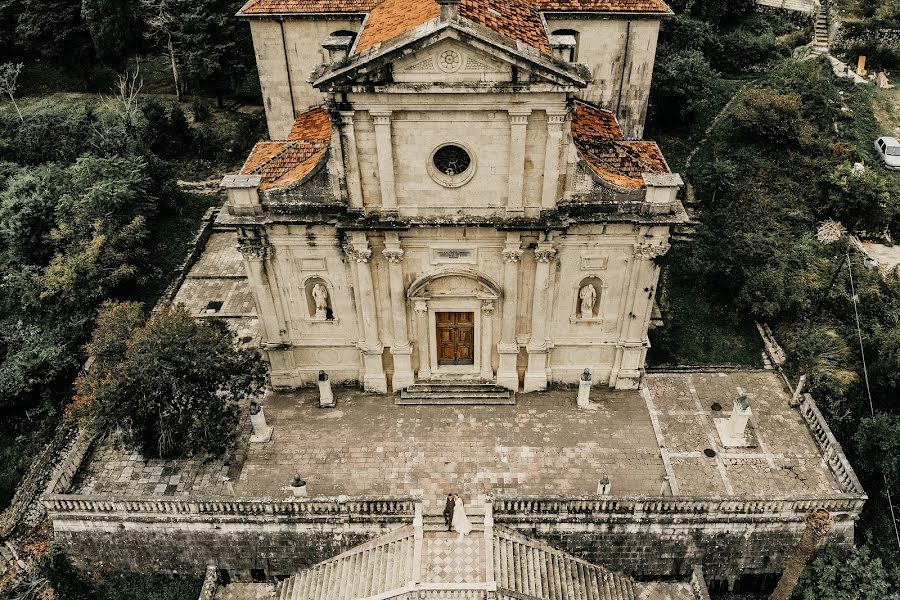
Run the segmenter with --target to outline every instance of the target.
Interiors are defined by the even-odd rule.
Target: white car
[[[900,143],[896,138],[890,137],[880,137],[875,142],[875,146],[878,153],[887,168],[895,170],[900,170]]]

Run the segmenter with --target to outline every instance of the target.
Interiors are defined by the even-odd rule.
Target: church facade
[[[240,173],[224,178],[229,200],[220,219],[240,230],[240,247],[257,308],[262,340],[276,388],[312,384],[324,369],[334,381],[357,381],[373,392],[399,391],[416,382],[459,379],[492,382],[512,390],[537,391],[554,382],[576,382],[587,368],[595,383],[625,390],[639,386],[648,345],[647,333],[659,275],[658,259],[667,252],[673,229],[688,218],[677,197],[682,179],[671,171],[655,142],[641,140],[660,20],[671,13],[662,0],[251,0],[240,12],[251,24],[271,139],[257,144]]]

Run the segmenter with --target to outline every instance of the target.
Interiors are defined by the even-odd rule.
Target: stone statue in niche
[[[316,283],[312,289],[312,296],[316,307],[315,318],[318,319],[325,320],[330,318],[330,311],[328,307],[328,292],[324,285],[320,283]]]
[[[597,296],[597,291],[593,284],[587,284],[581,288],[579,293],[581,318],[584,319],[589,319],[594,317],[594,308]]]

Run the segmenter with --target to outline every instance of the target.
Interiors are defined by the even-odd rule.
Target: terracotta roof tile
[[[384,0],[370,12],[356,46],[356,52],[360,53],[417,27],[439,17],[440,13],[439,5],[433,0]]]
[[[619,139],[625,139],[616,118],[612,112],[591,106],[582,102],[576,102],[572,123],[572,135],[576,140],[583,139],[588,140],[596,138]]]
[[[576,102],[572,123],[572,136],[580,155],[598,176],[619,186],[631,188],[640,188],[644,186],[642,173],[670,173],[669,168],[661,151],[655,142],[639,140],[625,140],[620,127],[614,114],[581,102]]]
[[[505,36],[525,43],[547,54],[551,52],[545,28],[538,13],[530,3],[513,0],[460,0],[460,16]],[[407,32],[440,16],[440,8],[435,0],[383,0],[369,15],[355,50],[360,53],[374,46]]]
[[[369,12],[386,0],[249,0],[241,10],[239,14],[254,15],[276,13],[328,13]],[[497,0],[497,4],[506,5],[513,4],[524,9],[524,5],[530,5],[535,9],[541,11],[602,12],[667,12],[670,8],[661,0],[526,0],[522,1],[508,0]]]
[[[320,163],[327,153],[331,136],[331,123],[329,113],[323,108],[319,107],[311,110],[297,117],[288,140],[263,142],[256,144],[241,171],[241,175],[260,175],[262,179],[260,189],[265,190],[287,186],[300,180],[311,172]]]
[[[239,14],[250,15],[277,13],[322,13],[332,12],[336,13],[359,12],[367,12],[371,10],[381,2],[381,0],[250,0],[240,9]]]
[[[669,6],[662,0],[531,0],[538,6],[541,11],[602,12],[669,12]]]

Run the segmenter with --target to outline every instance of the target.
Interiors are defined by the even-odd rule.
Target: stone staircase
[[[831,20],[830,15],[830,3],[825,1],[815,16],[813,39],[811,54],[816,55],[822,55],[829,53]]]
[[[492,383],[473,381],[443,381],[441,382],[425,382],[417,383],[403,390],[395,403],[399,405],[515,405],[514,393],[509,389],[497,386]]]
[[[445,524],[443,514],[439,512],[427,513],[423,515],[423,532],[437,532],[448,531]],[[466,506],[466,513],[473,527],[473,531],[484,531],[485,512],[483,506]]]

